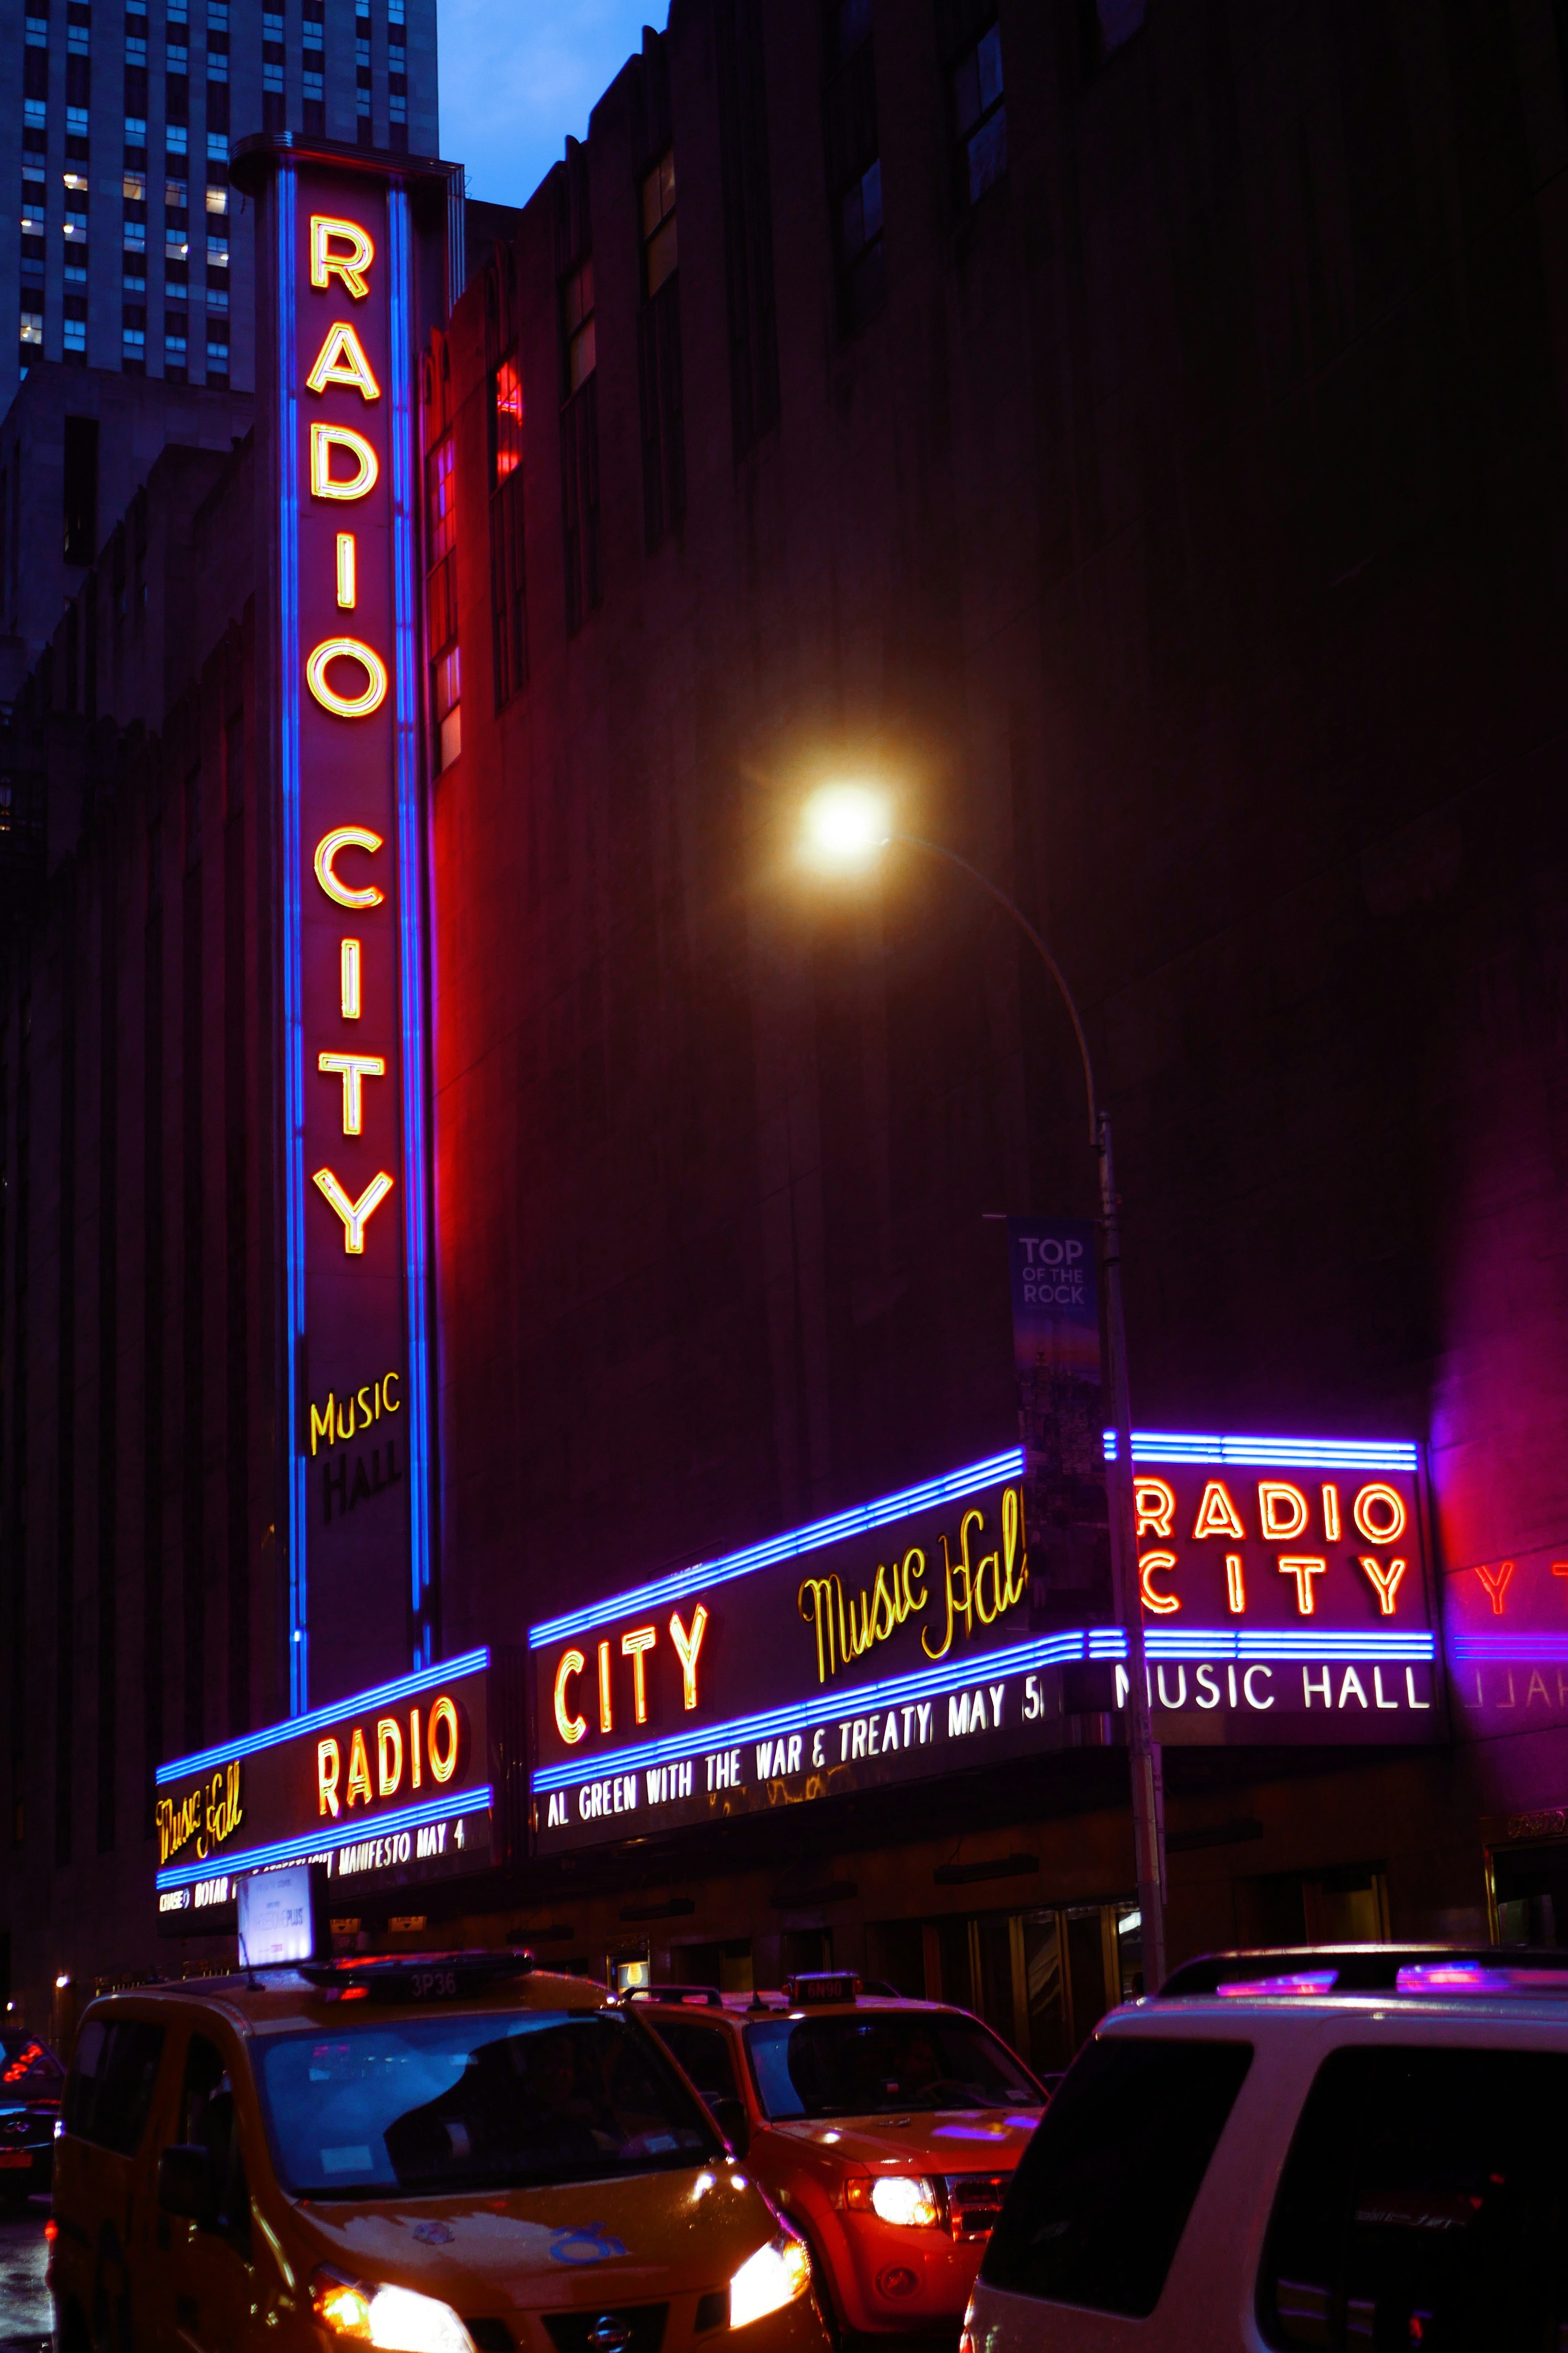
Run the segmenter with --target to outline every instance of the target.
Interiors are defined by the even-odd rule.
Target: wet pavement
[[[47,2251],[43,2230],[48,2211],[47,2199],[36,2199],[20,2210],[0,2208],[0,2353],[14,2353],[15,2348],[36,2353],[51,2344],[52,2316],[45,2282]]]

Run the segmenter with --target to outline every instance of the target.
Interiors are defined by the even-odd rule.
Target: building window
[[[41,312],[23,309],[20,315],[20,343],[25,347],[34,347],[34,356],[41,347],[43,341],[43,320]]]
[[[461,744],[461,684],[456,586],[455,453],[452,429],[448,427],[433,446],[426,460],[426,595],[427,637],[431,653],[432,723],[438,746],[438,766],[443,771],[458,758]]]
[[[719,0],[717,17],[719,109],[730,343],[733,448],[737,459],[743,455],[778,421],[779,397],[766,98],[760,0]]]
[[[490,410],[491,441],[490,549],[493,667],[496,708],[500,710],[527,681],[528,657],[524,563],[523,396],[516,346],[492,370]]]
[[[869,0],[827,0],[825,19],[826,58],[825,116],[828,191],[832,210],[839,328],[844,336],[853,335],[879,310],[886,297],[881,179],[875,72]]]
[[[564,397],[562,411],[563,506],[568,631],[575,630],[601,600],[595,339],[593,259],[589,254],[562,280],[560,301]]]
[[[1146,0],[1082,0],[1087,48],[1091,66],[1102,65],[1142,29],[1145,20]]]
[[[972,206],[1005,174],[1007,156],[1000,26],[994,21],[971,46],[967,46],[949,71],[949,92],[955,146],[955,186],[960,206]]]
[[[685,486],[681,342],[679,330],[675,166],[672,150],[666,153],[641,181],[639,195],[644,302],[638,320],[639,375],[645,504],[645,542],[650,552],[685,512]]]

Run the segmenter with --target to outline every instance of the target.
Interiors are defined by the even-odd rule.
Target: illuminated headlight
[[[936,2227],[941,2220],[940,2206],[935,2184],[928,2179],[889,2175],[873,2179],[870,2189],[870,2206],[883,2221],[904,2227]]]
[[[784,2232],[752,2254],[734,2274],[730,2284],[730,2327],[736,2329],[783,2308],[809,2291],[811,2264],[805,2243],[791,2232]]]
[[[475,2353],[471,2337],[458,2316],[441,2301],[403,2287],[354,2283],[328,2273],[318,2273],[311,2284],[315,2315],[338,2339],[384,2348],[384,2353]]]

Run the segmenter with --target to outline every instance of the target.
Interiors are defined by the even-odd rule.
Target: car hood
[[[551,2310],[647,2303],[724,2287],[741,2263],[775,2233],[779,2224],[763,2197],[733,2162],[717,2161],[707,2167],[488,2194],[352,2202],[300,2201],[295,2210],[314,2244],[313,2258],[362,2281],[411,2286],[464,2311]]]
[[[1005,2110],[900,2112],[898,2116],[785,2120],[767,2127],[784,2139],[830,2151],[835,2159],[852,2166],[937,2174],[1000,2172],[1016,2167],[1044,2110],[1020,2107]]]

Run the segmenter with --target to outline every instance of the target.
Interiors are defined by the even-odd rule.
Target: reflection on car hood
[[[889,2167],[945,2174],[1005,2170],[1016,2165],[1044,2110],[1020,2107],[968,2111],[910,2111],[892,2116],[805,2118],[775,2121],[766,2128],[787,2138],[829,2150],[835,2158],[849,2164],[872,2168]]]
[[[366,2201],[301,2201],[297,2211],[319,2243],[319,2258],[362,2279],[413,2286],[470,2316],[651,2302],[724,2287],[739,2264],[775,2232],[775,2219],[742,2168],[719,2160],[709,2166],[543,2188],[428,2198],[386,2197]]]

